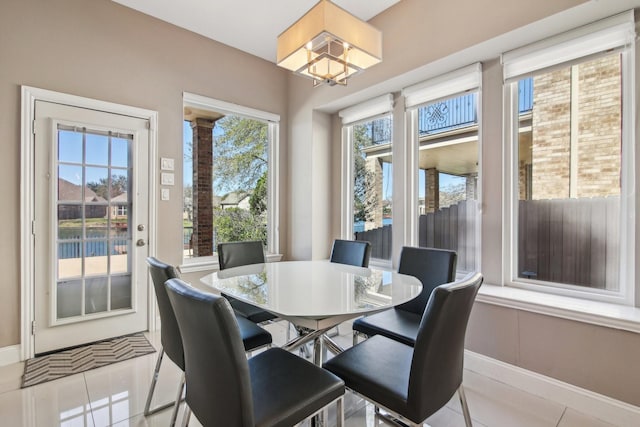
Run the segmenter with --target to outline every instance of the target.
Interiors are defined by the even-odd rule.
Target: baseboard
[[[20,345],[14,345],[12,346],[8,346],[0,348],[0,366],[4,366],[20,362],[20,349],[21,351]]]
[[[624,426],[639,425],[640,415],[640,407],[635,406],[549,377],[466,350],[465,355],[465,369],[485,376],[543,398],[552,400],[582,413],[599,419],[615,425]]]

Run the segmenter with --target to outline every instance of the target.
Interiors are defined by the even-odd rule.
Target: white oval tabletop
[[[282,317],[298,317],[310,319],[320,319],[335,316],[355,317],[366,313],[392,307],[415,298],[420,292],[422,288],[420,281],[415,277],[375,268],[361,268],[322,260],[320,261],[295,261],[258,264],[232,268],[207,275],[201,279],[202,283],[230,296],[255,305]]]

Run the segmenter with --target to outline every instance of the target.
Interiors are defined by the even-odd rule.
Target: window
[[[457,270],[460,275],[479,269],[479,216],[478,212],[479,174],[479,120],[478,107],[481,77],[480,63],[469,66],[404,89],[411,132],[409,136],[415,157],[412,166],[414,181],[410,205],[407,210],[411,216],[407,222],[414,225],[412,244],[419,246],[455,250],[457,254]]]
[[[348,171],[343,181],[346,191],[343,201],[345,218],[343,222],[343,238],[370,241],[372,246],[371,258],[389,262],[392,255],[392,229],[393,219],[392,210],[393,182],[392,177],[393,169],[392,118],[389,113],[392,106],[392,96],[387,95],[339,112],[344,125],[344,144],[347,155],[343,157],[343,171]]]
[[[522,51],[505,54],[503,58],[508,99],[510,132],[508,181],[510,188],[510,225],[507,231],[510,235],[509,284],[599,299],[632,302],[633,286],[633,244],[631,214],[634,205],[630,179],[634,168],[631,122],[630,63],[628,56],[628,33],[633,31],[633,20],[626,14],[562,35],[562,43],[548,40]],[[530,64],[545,64],[543,69]],[[553,57],[557,63],[548,63]]]
[[[277,253],[277,228],[275,211],[277,204],[275,179],[278,126],[279,116],[194,95],[185,94],[183,131],[184,143],[184,174],[183,245],[185,262],[217,261],[214,255],[218,243],[251,240],[259,240],[263,242],[268,253]]]

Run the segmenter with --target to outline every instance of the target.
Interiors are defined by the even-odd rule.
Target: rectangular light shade
[[[307,76],[312,77],[306,70],[308,65],[309,55],[307,44],[311,42],[316,43],[328,37],[340,42],[348,44],[350,49],[348,55],[348,76],[350,76],[382,61],[382,33],[367,23],[357,18],[329,1],[321,0],[301,18],[278,37],[277,48],[277,64],[282,67]],[[322,68],[322,59],[317,64],[318,68]],[[329,68],[337,66],[334,64],[328,64]],[[312,54],[312,59],[317,55]]]

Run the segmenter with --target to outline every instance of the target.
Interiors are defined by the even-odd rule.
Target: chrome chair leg
[[[185,410],[182,423],[182,427],[187,427],[188,425],[191,414],[191,410],[187,404],[185,404]]]
[[[466,398],[462,384],[461,384],[458,390],[458,393],[461,405],[466,427],[472,427],[472,422],[469,411]]]
[[[157,362],[153,374],[152,381],[150,387],[145,405],[144,412],[145,416],[151,415],[174,405],[174,401],[151,409],[150,407],[157,382],[161,365],[163,359],[164,353],[164,349],[161,347],[158,352]]]
[[[185,386],[185,380],[186,378],[184,372],[182,375],[177,394],[174,404],[174,408],[172,414],[170,422],[170,427],[174,427],[176,424],[180,403],[182,401],[182,397]]]
[[[361,337],[364,339],[370,338],[365,334],[357,331],[353,331],[353,341],[352,345],[355,346],[357,343],[358,345],[358,338]]]
[[[336,405],[336,427],[343,427],[344,423],[344,397],[341,397],[337,400]]]

